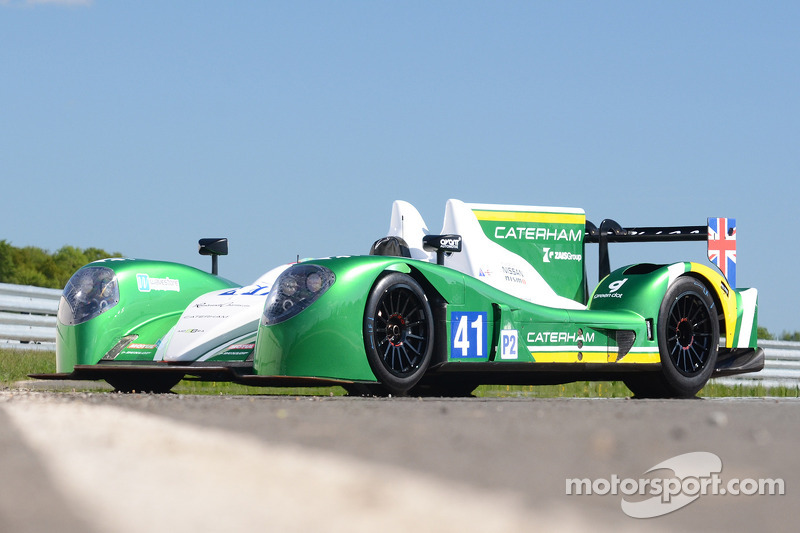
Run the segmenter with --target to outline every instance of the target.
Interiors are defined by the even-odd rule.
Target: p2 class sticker
[[[500,335],[500,359],[507,360],[513,360],[518,359],[518,334],[517,330],[501,330]]]

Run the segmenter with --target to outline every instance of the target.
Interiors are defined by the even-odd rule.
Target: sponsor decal
[[[499,226],[495,228],[494,236],[496,239],[532,240],[537,241],[547,240],[558,241],[581,242],[583,238],[583,230],[577,229],[562,229],[535,227],[513,227]]]
[[[584,333],[581,329],[576,332],[565,332],[567,331],[553,332],[548,331],[540,332],[529,332],[527,335],[527,342],[530,344],[542,343],[547,344],[578,344],[580,348],[585,343],[593,343],[595,340],[595,332],[588,332]]]
[[[461,247],[461,238],[448,237],[450,238],[441,238],[439,241],[439,248],[446,250],[460,251]]]
[[[214,307],[222,308],[227,307],[236,307],[249,308],[250,306],[249,304],[229,302],[213,304],[214,303],[201,303],[193,304],[193,307],[199,308]]]
[[[594,299],[616,298],[622,298],[624,294],[618,293],[608,293],[604,294],[595,294]]]
[[[507,266],[503,265],[501,268],[504,275],[504,279],[509,282],[516,283],[524,285],[527,283],[524,272],[520,269],[512,266]]]
[[[137,284],[139,292],[150,292],[149,276],[146,274],[136,274]]]
[[[257,285],[255,286],[250,286],[232,289],[227,290],[219,294],[220,296],[239,295],[245,295],[250,296],[255,295],[260,296],[264,296],[268,295],[272,285]]]
[[[612,294],[613,293],[617,292],[625,283],[628,279],[629,278],[624,278],[624,279],[616,281],[609,283],[609,290]]]
[[[205,331],[201,329],[191,328],[190,329],[178,330],[176,331],[179,333],[186,333],[191,334],[198,333],[202,333]]]
[[[240,344],[236,345],[233,345],[228,348],[228,350],[250,350],[254,349],[255,345],[256,344]]]
[[[126,347],[127,349],[138,350],[147,350],[156,349],[157,345],[153,344],[149,344],[131,343]]]
[[[136,275],[138,289],[140,292],[163,291],[167,291],[180,292],[180,283],[178,279],[164,278],[154,278],[146,274],[140,273]]]
[[[487,340],[486,331],[487,312],[451,312],[450,318],[451,322],[451,357],[456,358],[482,358],[487,355],[486,345]]]
[[[582,261],[582,254],[575,254],[571,252],[564,252],[554,251],[547,247],[542,249],[544,254],[543,259],[543,263],[549,263],[553,260],[564,261]]]
[[[687,506],[702,496],[783,496],[785,492],[785,481],[781,478],[742,479],[734,478],[724,481],[720,476],[722,469],[722,459],[714,453],[700,451],[682,454],[663,461],[650,468],[639,478],[621,478],[613,473],[611,477],[598,479],[578,478],[566,479],[566,494],[582,496],[595,495],[622,495],[620,506],[622,511],[630,517],[638,519],[654,518],[668,514]],[[672,476],[653,474],[670,471]]]
[[[621,288],[629,278],[624,278],[621,280],[619,280],[609,283],[608,287],[609,291],[608,293],[599,294],[595,294],[594,299],[605,298],[622,298],[624,294],[617,292]]]

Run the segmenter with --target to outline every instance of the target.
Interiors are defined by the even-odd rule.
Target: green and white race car
[[[610,271],[607,243],[721,239],[729,242],[714,248],[715,258],[735,257],[735,231],[723,232],[703,226],[664,228],[623,228],[609,219],[597,227],[587,221],[582,209],[479,204],[449,200],[441,233],[432,236],[417,210],[407,202],[395,201],[388,236],[376,242],[370,255],[307,260],[274,271],[256,320],[251,307],[236,333],[182,358],[180,352],[167,358],[162,345],[172,343],[177,332],[192,328],[175,327],[190,305],[186,297],[203,298],[203,288],[192,286],[193,294],[158,294],[170,301],[169,320],[160,312],[145,343],[153,351],[133,363],[120,360],[133,343],[125,340],[147,324],[145,307],[132,328],[128,311],[148,296],[134,293],[128,305],[109,303],[89,320],[71,325],[59,319],[59,376],[118,381],[125,376],[140,384],[165,376],[162,389],[184,376],[229,380],[252,385],[342,385],[352,393],[464,395],[482,384],[548,384],[584,380],[621,380],[639,397],[693,397],[711,377],[757,371],[763,368],[764,354],[757,346],[757,290],[735,288],[717,267],[701,263],[637,264]],[[598,243],[601,281],[593,291],[588,290],[585,264],[586,246]],[[108,276],[122,287],[140,265],[118,269],[110,262]],[[222,315],[207,322],[220,332],[235,330]],[[237,293],[239,303],[245,291],[229,286],[210,289]],[[228,283],[204,273],[205,286]],[[102,347],[92,336],[105,336]],[[252,349],[237,352],[242,343]]]
[[[756,347],[757,291],[734,289],[717,269],[690,261],[666,265],[636,264],[608,272],[608,242],[707,239],[706,227],[624,229],[607,220],[599,228],[587,223],[581,209],[472,204],[449,200],[441,235],[429,235],[420,214],[408,203],[395,201],[389,237],[375,244],[377,255],[306,261],[284,270],[268,296],[256,343],[253,374],[245,382],[269,382],[268,376],[326,377],[351,382],[349,390],[403,394],[413,391],[463,395],[481,384],[546,384],[588,379],[623,380],[638,397],[693,397],[711,377],[761,370],[764,352]],[[585,247],[588,242],[599,242],[602,280],[590,295],[584,268]]]

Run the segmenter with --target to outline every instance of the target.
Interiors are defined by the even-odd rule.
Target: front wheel
[[[422,288],[410,275],[394,272],[384,276],[375,284],[368,298],[364,318],[364,336],[367,359],[374,374],[388,393],[396,395],[405,395],[424,375],[430,363],[433,347],[434,324],[429,303]]]

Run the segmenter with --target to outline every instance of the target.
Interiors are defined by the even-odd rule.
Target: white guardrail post
[[[62,290],[0,283],[0,347],[24,349],[55,350],[56,324],[57,311]]]

